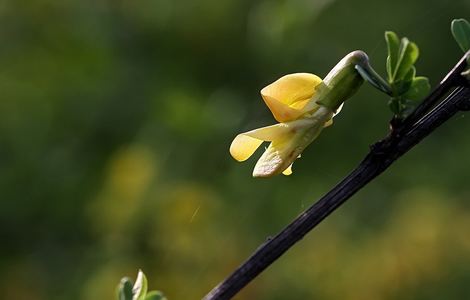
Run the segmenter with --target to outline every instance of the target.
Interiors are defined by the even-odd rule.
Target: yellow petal
[[[315,87],[323,81],[316,75],[307,73],[297,73],[284,76],[261,90],[261,94],[267,106],[268,106],[276,120],[280,122],[286,122],[294,120],[304,113],[303,109],[315,93]]]
[[[258,147],[262,144],[263,140],[256,139],[244,134],[240,134],[235,137],[230,147],[230,152],[233,158],[239,161],[245,161],[256,151]]]
[[[332,118],[333,113],[328,107],[321,107],[309,118],[296,120],[285,124],[286,126],[292,129],[289,133],[283,136],[279,139],[273,140],[256,164],[253,173],[253,177],[268,177],[282,173],[285,170],[297,159],[302,152],[312,141],[316,139],[321,132],[325,123]]]
[[[300,117],[304,112],[301,110],[292,108],[286,104],[282,103],[275,99],[269,96],[263,96],[263,100],[264,99],[266,104],[272,113],[275,119],[279,122],[288,122],[296,119]]]
[[[275,99],[280,102],[289,106],[295,104],[296,102],[310,99],[314,94],[316,86],[321,83],[322,79],[313,74],[307,73],[296,73],[292,74],[286,75],[264,88],[261,92],[263,96],[268,96]]]
[[[280,139],[290,131],[289,125],[284,124],[278,124],[270,126],[264,127],[240,134],[236,136],[232,143],[230,147],[230,152],[233,158],[239,161],[244,161],[248,159],[257,149],[261,145],[263,141],[271,141],[275,139]]]
[[[288,168],[283,171],[282,174],[288,176],[292,174],[292,163]]]
[[[292,174],[293,173],[292,166],[293,168],[293,163],[291,163],[288,168],[283,171],[282,174],[288,176]],[[299,154],[297,158],[297,159],[300,158],[301,158],[301,154]]]

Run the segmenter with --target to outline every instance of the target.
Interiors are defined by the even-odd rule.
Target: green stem
[[[371,67],[368,61],[361,61],[357,64],[356,64],[355,68],[365,81],[369,82],[370,84],[379,90],[390,96],[392,95],[392,90],[389,84]]]

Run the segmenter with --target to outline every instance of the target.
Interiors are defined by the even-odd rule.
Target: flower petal
[[[258,147],[262,144],[263,140],[257,139],[244,134],[240,134],[235,137],[230,147],[230,152],[233,158],[239,161],[245,161],[256,151]]]
[[[312,97],[315,92],[315,87],[323,81],[316,75],[308,73],[296,73],[284,76],[261,90],[261,94],[267,106],[268,106],[276,120],[280,122],[285,122],[294,120],[304,113],[303,109]]]
[[[277,124],[270,126],[264,127],[240,134],[236,136],[232,143],[230,147],[230,152],[233,158],[239,161],[244,161],[248,159],[257,149],[264,141],[271,141],[275,139],[280,139],[290,131],[289,125],[283,124]]]
[[[310,118],[296,120],[285,124],[285,126],[291,129],[288,133],[282,136],[278,139],[273,140],[256,164],[253,173],[253,177],[268,177],[279,174],[286,170],[312,141],[316,139],[321,132],[325,123],[332,118],[333,113],[329,108],[320,106],[320,107]]]
[[[282,174],[288,176],[292,174],[292,165],[294,164],[291,164],[288,168],[283,171]]]
[[[301,110],[295,109],[269,96],[263,96],[263,98],[266,104],[272,113],[275,119],[279,122],[288,122],[296,119],[300,117],[304,112]]]
[[[280,102],[289,106],[295,104],[296,102],[310,99],[313,95],[315,91],[315,87],[322,82],[321,78],[313,74],[307,73],[295,73],[293,74],[285,75],[271,84],[263,88],[261,92],[263,96],[268,96],[275,99]]]
[[[279,174],[289,166],[293,162],[287,158],[293,150],[292,143],[289,143],[289,141],[284,141],[282,142],[272,142],[268,147],[261,157],[257,162],[253,171],[253,177],[268,177]]]

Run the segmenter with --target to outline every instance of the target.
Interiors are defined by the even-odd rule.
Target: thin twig
[[[374,144],[362,162],[346,177],[324,196],[299,216],[273,238],[269,239],[254,252],[251,257],[240,266],[228,277],[205,296],[202,300],[221,300],[230,299],[304,236],[337,208],[373,179],[387,169],[391,164],[459,111],[469,106],[470,100],[470,88],[467,81],[462,80],[461,73],[467,66],[466,59],[470,54],[468,51],[464,57],[441,82],[440,84],[407,119],[393,128],[392,132],[383,140]]]

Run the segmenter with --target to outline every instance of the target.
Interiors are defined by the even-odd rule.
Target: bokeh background
[[[416,68],[435,85],[462,55],[449,31],[452,18],[469,17],[470,1],[405,0],[387,1],[363,0],[293,0],[287,1],[219,0],[28,0],[1,0],[0,13],[0,298],[20,300],[55,299],[114,299],[115,287],[123,275],[134,277],[140,267],[148,275],[150,288],[163,290],[170,300],[200,299],[269,236],[273,235],[348,173],[368,151],[368,145],[385,135],[390,114],[383,95],[366,85],[348,102],[333,126],[327,129],[294,166],[294,174],[265,180],[251,178],[251,172],[262,148],[246,163],[236,163],[227,152],[232,139],[239,132],[275,123],[259,95],[260,89],[286,73],[311,72],[323,76],[347,53],[358,48],[368,52],[374,67],[384,75],[386,50],[383,33],[390,29],[417,42],[422,52]],[[470,294],[470,136],[470,119],[462,113],[455,117],[350,200],[244,290],[236,299],[344,299],[466,299]]]

